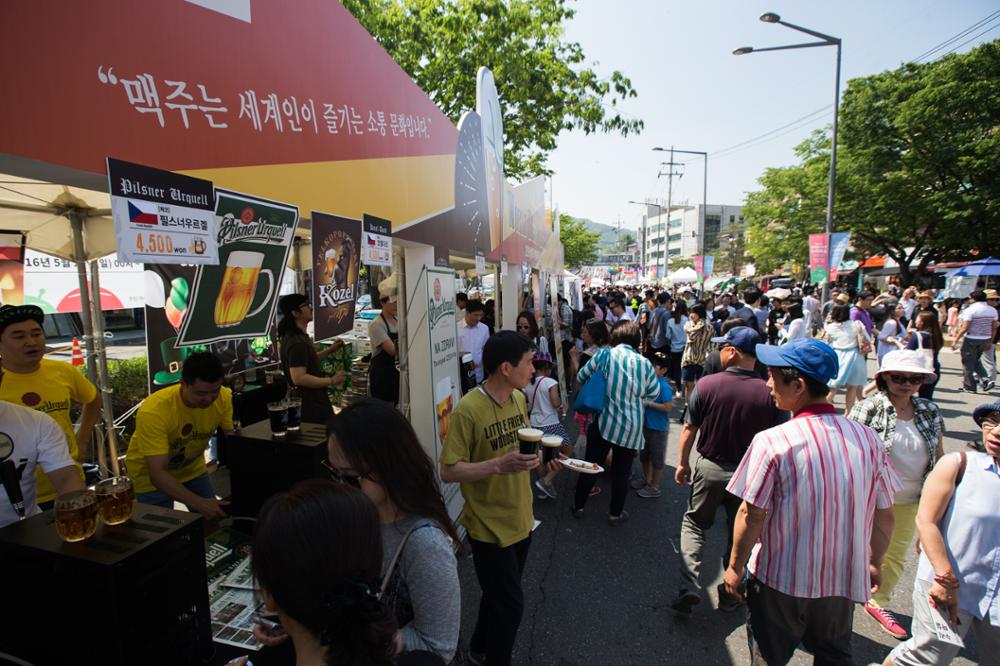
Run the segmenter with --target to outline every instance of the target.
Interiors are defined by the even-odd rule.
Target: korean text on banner
[[[821,283],[827,281],[829,275],[828,268],[828,263],[830,256],[830,235],[825,233],[809,234],[809,242],[810,278],[812,282]]]
[[[298,219],[298,208],[286,204],[219,189],[216,193],[216,218],[220,265],[197,267],[189,315],[183,321],[178,340],[179,345],[201,344],[223,340],[259,337],[267,333],[276,308],[278,287],[287,264]]]
[[[475,255],[475,270],[478,275],[482,275],[486,273],[485,255],[482,250],[476,250]]]
[[[326,340],[351,330],[353,326],[355,305],[357,296],[360,264],[359,249],[361,245],[361,221],[313,211],[312,216],[312,298],[314,318],[314,334],[317,341]]]
[[[830,255],[829,272],[831,280],[836,280],[839,268],[842,262],[849,244],[851,232],[840,232],[832,233],[830,239]]]
[[[691,257],[692,259],[694,270],[698,277],[699,282],[703,279],[705,258],[704,256],[696,255]]]
[[[209,181],[119,160],[108,157],[107,166],[111,197],[111,205],[119,257],[125,261],[137,262],[214,265],[218,263],[218,254],[213,213],[213,184]]]
[[[392,266],[392,251],[391,222],[368,214],[363,214],[363,239],[362,262],[366,265]]]

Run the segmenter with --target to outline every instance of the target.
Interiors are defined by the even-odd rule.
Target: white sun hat
[[[885,355],[881,365],[875,375],[877,377],[884,373],[900,372],[917,374],[921,373],[929,376],[929,381],[933,382],[936,378],[933,368],[929,366],[928,359],[922,352],[915,350],[902,349],[890,352]]]

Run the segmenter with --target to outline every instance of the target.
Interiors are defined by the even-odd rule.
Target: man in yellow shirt
[[[465,505],[461,521],[468,531],[476,573],[482,592],[479,614],[470,645],[471,655],[488,664],[509,664],[523,609],[521,578],[528,552],[533,521],[530,470],[540,466],[539,456],[520,454],[517,429],[531,427],[523,389],[534,374],[532,343],[526,336],[509,331],[501,331],[488,339],[483,348],[482,363],[487,376],[485,381],[462,398],[451,415],[448,432],[440,456],[440,475],[443,482],[460,482]],[[558,469],[560,464],[553,460],[551,469]]]
[[[46,414],[53,418],[65,435],[69,454],[75,463],[80,479],[84,479],[81,463],[89,453],[89,445],[94,426],[100,416],[101,400],[95,387],[78,369],[65,362],[45,359],[44,313],[39,307],[31,305],[21,306],[0,306],[0,364],[6,376],[0,389],[0,400],[27,407]],[[39,505],[55,500],[56,490],[40,468],[36,468],[36,489]],[[72,402],[82,403],[83,407],[79,431],[75,433],[70,414]]]
[[[181,383],[153,393],[143,402],[136,415],[136,429],[130,441],[126,461],[128,473],[132,477],[139,502],[171,508],[176,500],[209,518],[221,518],[226,515],[222,507],[227,503],[217,500],[206,469],[204,453],[211,438],[218,428],[228,431],[233,430],[232,391],[222,386],[225,373],[221,362],[210,352],[192,353],[183,363]]]

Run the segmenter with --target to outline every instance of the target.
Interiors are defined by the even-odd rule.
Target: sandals
[[[590,491],[588,496],[593,497],[598,495],[602,492],[602,488],[599,486],[595,484]]]

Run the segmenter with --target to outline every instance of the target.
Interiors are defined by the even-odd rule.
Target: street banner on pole
[[[108,157],[107,164],[112,213],[116,236],[118,255],[123,261],[157,263],[218,264],[218,256],[213,213],[213,184],[209,181],[154,168],[122,161]]]
[[[696,255],[692,257],[692,259],[695,273],[697,274],[697,278],[700,283],[703,279],[704,265],[704,261],[705,257],[700,255]]]
[[[287,264],[298,219],[298,207],[224,190],[216,190],[216,218],[220,265],[197,267],[190,304],[191,316],[184,318],[179,335],[179,345],[201,344],[230,339],[255,338],[267,334],[276,308],[278,287]]]
[[[486,271],[485,258],[485,253],[481,250],[477,249],[475,253],[475,270],[478,275],[484,275]]]
[[[364,213],[363,218],[363,248],[362,261],[366,265],[392,266],[392,251],[391,222]]]
[[[359,256],[358,249],[361,245],[361,221],[314,211],[312,215],[312,291],[314,335],[318,342],[344,333],[352,329],[359,277]]]
[[[842,262],[850,240],[851,232],[836,232],[831,234],[830,241],[830,253],[829,272],[831,281],[836,280],[838,275],[838,270]]]
[[[715,255],[705,255],[704,260],[702,279],[706,279],[711,276],[714,270],[714,265]]]
[[[809,242],[810,278],[811,282],[822,284],[827,281],[829,275],[828,270],[828,264],[830,257],[830,235],[825,233],[809,234]]]

